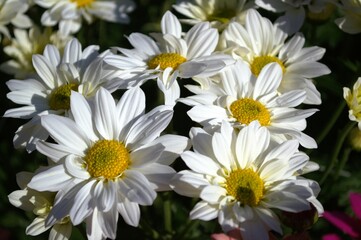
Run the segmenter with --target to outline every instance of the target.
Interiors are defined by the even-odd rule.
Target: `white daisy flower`
[[[174,135],[160,135],[168,125],[172,118],[173,112],[169,107],[160,106],[145,114],[145,96],[141,88],[135,87],[127,91],[117,103],[109,92],[102,88],[97,92],[94,100],[90,105],[80,93],[73,92],[71,96],[71,115],[74,119],[53,115],[44,116],[41,121],[43,125],[57,144],[49,142],[38,142],[37,150],[57,163],[34,176],[28,186],[38,191],[62,192],[61,196],[57,194],[55,203],[46,222],[46,226],[50,225],[68,215],[75,226],[86,220],[88,237],[93,234],[98,234],[91,228],[95,227],[105,236],[112,239],[116,237],[117,220],[119,212],[126,223],[133,226],[138,226],[140,215],[139,205],[148,206],[152,204],[157,195],[156,191],[170,190],[169,183],[175,172],[169,165],[188,147],[188,138]]]
[[[198,197],[202,200],[196,204],[190,214],[190,218],[207,221],[217,218],[225,233],[238,227],[244,240],[268,239],[268,232],[272,230],[278,233],[282,234],[281,224],[276,214],[272,209],[276,209],[291,212],[298,212],[310,209],[310,203],[308,199],[315,197],[313,192],[308,185],[318,185],[313,181],[297,177],[295,173],[303,168],[308,163],[308,155],[298,151],[298,141],[290,140],[275,146],[270,140],[269,132],[256,121],[238,132],[233,130],[232,126],[224,121],[218,133],[210,134],[199,128],[193,128],[190,133],[193,145],[193,151],[187,151],[180,155],[183,160],[190,169],[181,171],[172,179],[171,186],[178,194],[190,197]]]
[[[335,20],[335,22],[339,28],[345,32],[352,34],[356,34],[361,32],[361,0],[340,0],[341,4],[337,4],[337,7],[342,11],[344,16]]]
[[[11,204],[25,211],[29,212],[33,212],[37,217],[33,221],[26,229],[26,234],[32,236],[36,236],[50,229],[51,228],[49,235],[49,240],[66,240],[70,238],[72,231],[72,225],[70,219],[66,216],[62,219],[54,224],[46,226],[45,222],[51,209],[53,206],[55,195],[55,193],[49,192],[39,192],[27,187],[27,185],[30,181],[34,173],[23,172],[17,173],[17,182],[21,190],[17,190],[8,195],[9,200]]]
[[[11,36],[7,27],[8,24],[13,24],[15,27],[20,28],[28,28],[32,26],[32,22],[31,19],[24,13],[28,11],[29,6],[28,2],[25,0],[0,0],[0,33],[1,33],[6,36],[6,37],[11,38]],[[0,36],[0,41],[1,39],[1,34]]]
[[[98,53],[99,46],[93,45],[89,46],[83,50],[80,43],[77,39],[73,39],[66,44],[62,58],[58,49],[53,45],[46,45],[43,55],[33,55],[33,65],[37,74],[36,78],[21,80],[14,79],[10,80],[6,83],[11,92],[7,94],[8,99],[17,104],[26,105],[19,107],[7,110],[3,116],[7,117],[27,119],[32,119],[17,130],[14,140],[14,144],[16,148],[25,146],[29,152],[35,149],[35,144],[38,139],[46,139],[48,135],[46,131],[40,126],[40,116],[49,114],[49,113],[62,115],[67,114],[70,104],[70,96],[71,90],[75,90],[87,97],[92,97],[101,85],[111,91],[117,90],[117,87],[112,80],[117,73],[113,71],[102,69],[102,57],[107,53],[101,54]]]
[[[51,28],[47,28],[42,32],[37,26],[33,26],[28,32],[26,30],[18,29],[14,29],[14,37],[11,41],[11,44],[4,47],[4,52],[13,59],[11,59],[5,62],[0,65],[0,70],[8,74],[13,75],[18,79],[23,79],[29,77],[34,77],[35,71],[32,62],[32,55],[37,54],[42,54],[47,44],[51,44],[55,46],[60,50],[60,53],[62,53],[65,45],[70,39],[70,37],[63,38],[58,32],[53,32]]]
[[[284,93],[291,90],[304,89],[307,96],[304,103],[311,104],[321,104],[321,96],[311,79],[317,77],[330,73],[329,67],[317,61],[322,58],[325,53],[325,49],[316,46],[308,47],[304,47],[305,39],[301,33],[296,34],[286,42],[287,35],[271,23],[267,18],[263,18],[256,10],[251,9],[247,12],[245,27],[237,23],[232,23],[224,30],[221,38],[225,46],[226,51],[231,51],[232,56],[237,59],[243,59],[248,63],[254,75],[258,75],[263,67],[270,62],[276,62],[282,67],[283,73],[283,79],[278,89],[279,92]]]
[[[41,17],[41,23],[45,26],[54,26],[59,24],[59,32],[65,36],[78,32],[81,27],[83,18],[90,25],[96,18],[102,19],[106,21],[118,23],[129,23],[129,18],[128,14],[135,9],[135,3],[131,0],[118,0],[114,1],[98,0],[56,0],[52,1],[46,0],[34,0],[35,4],[47,9]]]
[[[214,74],[225,66],[224,61],[232,59],[225,55],[212,55],[218,42],[219,35],[216,29],[212,28],[208,22],[198,24],[193,27],[183,36],[180,21],[171,12],[167,11],[164,15],[161,21],[162,33],[153,35],[158,41],[153,40],[151,37],[140,33],[133,33],[128,37],[130,44],[135,48],[130,50],[122,48],[116,48],[122,55],[110,55],[105,58],[105,62],[114,67],[128,73],[133,76],[129,82],[128,86],[141,84],[148,79],[157,79],[158,86],[165,93],[165,105],[174,105],[176,100],[180,95],[180,89],[176,78],[190,78],[194,76],[206,76]]]
[[[230,0],[226,1],[216,0],[209,1],[209,0],[184,0],[176,2],[178,3],[172,6],[178,12],[189,18],[190,19],[180,19],[181,22],[187,24],[194,25],[198,23],[207,21],[211,23],[212,27],[222,30],[226,27],[229,22],[236,21],[242,24],[244,23],[245,14],[248,9],[255,7],[254,1],[238,0]]]
[[[352,90],[346,87],[343,88],[343,96],[349,108],[349,119],[358,123],[358,127],[361,131],[361,77],[359,77],[353,86]]]
[[[285,14],[281,16],[275,21],[275,25],[276,25],[286,33],[290,35],[298,32],[301,28],[305,20],[306,15],[306,11],[313,13],[318,13],[327,7],[329,0],[319,0],[315,1],[311,0],[291,0],[293,1],[287,0],[255,0],[256,5],[262,8],[272,12],[281,13]]]
[[[196,95],[179,100],[182,102],[194,107],[187,112],[192,120],[206,126],[216,126],[222,123],[222,121],[228,121],[236,128],[242,128],[248,125],[253,121],[257,121],[269,130],[273,139],[278,142],[282,142],[289,139],[297,139],[303,147],[310,148],[318,148],[315,140],[302,132],[306,127],[306,118],[314,114],[318,109],[311,109],[303,110],[295,108],[303,102],[306,96],[304,90],[296,90],[280,95],[276,92],[279,86],[282,78],[282,68],[276,63],[271,63],[265,66],[261,71],[258,77],[253,76],[247,65],[240,60],[235,64],[229,66],[219,74],[220,79],[219,83],[210,82],[208,88],[194,85],[185,86]]]

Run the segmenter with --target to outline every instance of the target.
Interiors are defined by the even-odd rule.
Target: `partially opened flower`
[[[139,33],[132,33],[128,38],[134,49],[115,48],[122,54],[118,55],[110,55],[105,58],[105,62],[114,67],[123,71],[128,72],[131,76],[127,87],[141,84],[148,79],[157,79],[158,86],[165,96],[165,104],[173,106],[180,95],[180,89],[177,80],[179,78],[190,78],[196,76],[209,76],[214,74],[225,66],[224,60],[232,60],[228,55],[212,55],[218,43],[218,31],[210,26],[209,22],[200,23],[194,26],[183,36],[181,25],[179,21],[175,15],[168,11],[164,15],[161,22],[162,33],[153,34],[156,41],[149,36]]]
[[[288,34],[293,34],[299,31],[303,25],[304,21],[305,21],[306,11],[309,11],[313,13],[318,13],[322,11],[328,5],[328,0],[319,0],[315,1],[309,0],[294,0],[290,1],[286,0],[255,0],[256,4],[260,7],[272,12],[281,13],[285,13],[277,19],[275,23],[278,27]]]
[[[70,98],[71,90],[77,91],[87,97],[92,97],[101,86],[111,91],[118,89],[112,80],[117,73],[116,71],[106,70],[102,70],[102,56],[107,53],[99,54],[98,52],[99,46],[91,45],[84,49],[76,38],[66,42],[63,55],[54,45],[46,45],[43,55],[37,54],[33,55],[33,66],[36,72],[36,77],[23,80],[12,79],[5,83],[11,91],[6,95],[10,100],[17,104],[26,105],[19,107],[10,109],[5,112],[4,116],[15,118],[30,119],[31,120],[17,130],[14,140],[15,148],[26,147],[29,152],[35,150],[35,144],[38,139],[46,139],[48,135],[40,124],[40,116],[50,114],[66,115],[70,105]]]
[[[63,37],[57,32],[53,32],[51,28],[47,28],[42,32],[39,27],[35,26],[28,31],[20,29],[14,29],[14,37],[15,38],[11,39],[11,44],[4,47],[4,52],[12,58],[5,62],[0,65],[0,70],[8,74],[14,75],[18,79],[22,79],[27,78],[34,77],[35,73],[35,69],[32,63],[32,56],[36,54],[43,54],[46,45],[51,44],[55,46],[59,51],[62,54],[65,45],[70,39],[70,37]]]
[[[346,87],[343,88],[343,96],[349,108],[349,119],[358,123],[358,126],[361,131],[361,94],[360,96],[361,90],[361,78],[360,76],[354,84],[352,90]]]
[[[57,0],[53,1],[43,0],[34,0],[35,3],[40,6],[47,9],[41,16],[41,21],[42,25],[52,27],[58,25],[60,33],[65,36],[76,33],[81,29],[83,19],[89,24],[93,22],[97,18],[110,22],[121,23],[129,23],[129,18],[128,14],[135,9],[135,3],[131,0],[117,0],[113,1],[101,0]]]
[[[281,66],[283,74],[282,82],[277,90],[282,93],[288,92],[288,91],[301,89],[306,91],[306,97],[303,103],[312,104],[321,104],[321,95],[311,79],[317,77],[330,73],[330,69],[325,65],[319,62],[325,53],[325,49],[316,46],[304,47],[305,39],[301,33],[296,34],[286,42],[287,34],[283,33],[279,28],[271,23],[268,19],[261,16],[256,10],[250,9],[247,13],[245,27],[235,22],[230,24],[222,33],[221,40],[224,45],[223,47],[226,52],[230,52],[234,58],[245,60],[249,65],[253,74],[257,76],[265,65],[271,62],[276,62]]]
[[[99,239],[103,236],[108,238],[115,239],[116,235],[119,212],[126,223],[132,226],[138,226],[140,218],[140,206],[151,206],[157,195],[157,191],[170,190],[168,183],[176,172],[169,166],[188,146],[188,138],[169,134],[160,136],[172,118],[173,112],[169,107],[159,106],[145,114],[145,96],[141,88],[135,87],[125,92],[121,99],[116,103],[111,94],[103,88],[99,89],[91,103],[87,102],[83,95],[72,91],[71,98],[71,118],[55,115],[49,115],[42,117],[41,122],[56,143],[48,142],[38,142],[36,149],[56,163],[46,168],[34,176],[28,186],[38,191],[45,191],[58,192],[55,198],[55,203],[46,221],[46,226],[51,225],[68,215],[73,224],[77,225],[86,220],[87,232],[89,238]]]
[[[178,194],[190,197],[197,197],[201,199],[194,207],[190,214],[190,219],[200,219],[206,221],[217,219],[224,232],[228,232],[236,228],[240,231],[243,240],[268,239],[268,231],[274,231],[282,235],[280,222],[276,214],[272,209],[277,209],[292,212],[299,212],[310,208],[308,199],[315,197],[312,191],[305,185],[305,181],[318,185],[313,181],[299,177],[297,172],[303,168],[308,162],[308,155],[298,151],[298,142],[293,140],[287,141],[281,144],[274,144],[270,139],[269,132],[256,121],[236,132],[229,123],[223,122],[219,131],[211,134],[200,128],[192,128],[190,134],[193,146],[193,151],[186,151],[180,155],[183,160],[190,169],[181,171],[172,179],[171,185]]]
[[[349,194],[349,198],[352,209],[355,216],[350,216],[343,212],[335,211],[324,211],[323,217],[328,221],[346,234],[353,239],[361,239],[361,193],[352,192]],[[335,234],[328,234],[323,237],[323,240],[332,240],[343,239]]]
[[[28,28],[32,26],[32,22],[30,18],[26,15],[24,14],[28,11],[29,5],[28,1],[24,0],[0,0],[0,33],[4,35],[9,38],[11,38],[11,36],[8,29],[8,25],[11,24],[18,28]],[[0,34],[0,42],[2,38]]]
[[[238,0],[230,0],[226,1],[218,0],[213,1],[205,0],[183,0],[177,2],[173,7],[176,11],[189,18],[187,19],[180,19],[181,22],[187,24],[194,25],[201,22],[210,22],[212,26],[220,30],[222,30],[226,27],[229,22],[236,21],[242,24],[244,23],[245,14],[248,9],[255,7],[254,1]]]
[[[315,140],[302,132],[307,127],[306,118],[314,114],[318,109],[309,109],[303,110],[294,108],[301,104],[307,96],[304,90],[295,90],[279,95],[277,91],[281,82],[282,76],[282,68],[276,63],[271,63],[265,66],[261,71],[258,77],[254,76],[248,66],[242,61],[237,61],[236,64],[228,66],[219,75],[218,82],[210,81],[206,83],[206,88],[203,81],[200,86],[192,85],[185,86],[196,95],[180,99],[180,101],[193,107],[187,112],[192,120],[206,126],[216,126],[222,123],[222,121],[228,121],[236,128],[242,128],[254,121],[258,121],[260,125],[264,126],[270,131],[272,139],[278,142],[282,142],[288,139],[297,139],[301,145],[307,148],[317,148]]]
[[[32,223],[26,228],[26,234],[32,236],[36,236],[50,229],[49,240],[65,240],[70,238],[72,231],[72,224],[70,220],[67,216],[51,225],[46,226],[45,222],[54,203],[55,193],[49,192],[39,192],[27,187],[27,185],[30,181],[34,173],[23,172],[17,173],[17,182],[21,190],[17,190],[11,193],[8,197],[11,204],[28,212],[33,212],[36,216]]]
[[[345,32],[352,34],[356,34],[361,32],[361,0],[340,0],[341,4],[337,4],[337,5],[341,11],[342,11],[344,16],[335,20],[335,22],[339,28]]]

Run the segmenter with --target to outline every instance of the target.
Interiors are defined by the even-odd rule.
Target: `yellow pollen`
[[[94,178],[102,177],[108,180],[111,180],[121,175],[128,167],[130,163],[130,158],[129,153],[123,143],[115,140],[98,140],[87,152],[84,158],[85,162],[85,166],[90,175]]]
[[[264,183],[257,173],[256,173],[251,169],[239,169],[232,171],[226,180],[226,184],[225,188],[226,188],[228,194],[232,196],[243,205],[253,206],[257,206],[259,202],[262,198],[264,194]]]
[[[59,87],[55,89],[51,92],[49,101],[49,105],[52,110],[59,110],[63,109],[68,110],[70,109],[70,100],[71,90],[76,91],[77,91],[79,85],[72,83],[71,84],[67,84]]]
[[[230,110],[234,118],[236,118],[238,122],[244,124],[248,125],[250,123],[255,120],[258,120],[259,122],[262,126],[266,126],[270,124],[270,120],[271,116],[270,113],[266,107],[261,103],[255,100],[248,98],[242,98],[244,99],[239,99],[233,102],[230,106]]]
[[[220,9],[207,16],[207,20],[210,21],[218,21],[224,24],[228,23],[232,18],[236,16],[236,12],[235,9]]]
[[[70,1],[76,3],[78,8],[85,7],[91,4],[94,0],[72,0]]]
[[[251,64],[251,70],[254,75],[257,76],[259,75],[263,67],[270,63],[275,62],[279,64],[281,66],[283,73],[287,70],[286,69],[282,61],[276,57],[270,56],[260,56],[254,58],[252,63]]]
[[[149,60],[147,64],[150,69],[155,69],[159,66],[161,70],[167,69],[165,68],[170,67],[174,69],[177,69],[179,65],[187,61],[184,57],[176,53],[163,53],[154,57],[150,60]]]

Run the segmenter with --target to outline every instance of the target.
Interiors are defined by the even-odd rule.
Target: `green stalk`
[[[171,205],[171,201],[168,199],[167,198],[164,202],[163,208],[164,214],[164,227],[166,232],[168,233],[172,233],[172,220]]]
[[[336,145],[332,154],[331,160],[319,183],[322,185],[336,164],[338,160],[338,156],[346,138],[348,134],[353,127],[356,123],[352,121],[351,121],[349,122],[348,122],[338,135],[338,141]]]
[[[337,180],[337,178],[338,178],[340,174],[347,162],[349,158],[350,153],[352,152],[352,148],[350,147],[346,147],[343,152],[343,154],[338,167],[337,170],[335,177],[335,180]]]
[[[336,109],[336,110],[332,116],[332,118],[328,121],[326,126],[322,129],[322,131],[316,139],[316,141],[319,145],[320,144],[331,130],[341,114],[343,110],[346,105],[346,101],[342,101],[338,106]]]

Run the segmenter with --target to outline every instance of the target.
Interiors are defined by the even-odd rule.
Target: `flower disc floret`
[[[70,1],[76,3],[77,7],[79,8],[87,6],[91,4],[94,0],[72,0]]]
[[[63,85],[55,89],[51,92],[49,101],[49,105],[52,110],[59,110],[63,109],[68,110],[70,109],[70,99],[71,91],[77,91],[78,87],[78,84],[73,83],[69,84]]]
[[[111,180],[121,175],[128,167],[130,163],[130,158],[129,153],[123,143],[115,140],[98,140],[87,152],[84,158],[86,164],[86,168],[90,175],[94,178],[103,178]]]
[[[276,57],[272,56],[259,56],[254,58],[251,64],[251,69],[252,73],[256,76],[258,76],[263,68],[265,66],[270,63],[275,62],[279,64],[281,67],[284,74],[286,70],[286,69],[282,61]]]
[[[253,169],[239,169],[232,171],[226,179],[226,184],[225,188],[226,188],[228,194],[232,196],[243,205],[253,206],[257,206],[259,202],[262,198],[264,194],[264,183],[257,173],[252,170]]]
[[[242,98],[244,99],[239,99],[233,102],[230,106],[230,110],[234,118],[239,122],[247,125],[253,121],[257,119],[262,126],[266,126],[270,124],[270,120],[271,116],[270,113],[266,107],[261,103],[255,100],[248,98]]]
[[[221,9],[217,11],[208,16],[207,15],[207,20],[210,21],[218,21],[224,24],[228,23],[231,19],[237,15],[236,10],[234,9]]]
[[[177,69],[179,65],[187,61],[184,57],[176,53],[163,53],[154,57],[150,60],[149,60],[147,64],[149,68],[153,69],[157,69],[158,65],[161,70],[165,70],[166,68],[170,67],[174,69]]]

